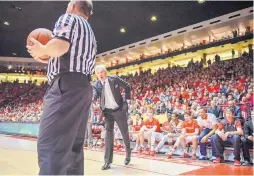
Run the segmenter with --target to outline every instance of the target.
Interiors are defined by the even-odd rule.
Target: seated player
[[[201,130],[201,132],[199,136],[200,152],[201,156],[198,158],[201,160],[206,160],[208,159],[207,156],[206,146],[209,138],[210,137],[214,134],[217,128],[218,123],[215,115],[210,113],[206,113],[205,109],[201,108],[199,110],[199,115],[197,119],[197,122]],[[214,146],[212,141],[211,140],[212,152],[212,160],[214,160],[216,159]]]
[[[245,121],[244,126],[244,138],[242,138],[242,145],[244,146],[242,146],[244,161],[242,164],[243,166],[247,166],[250,165],[250,156],[249,149],[252,148],[253,148],[253,123],[254,117],[253,115],[251,120],[250,118],[248,121]]]
[[[163,122],[162,129],[162,130],[164,134],[160,133],[159,135],[154,132],[153,131],[151,142],[151,151],[150,153],[152,156],[159,151],[160,148],[167,142],[172,145],[173,141],[177,141],[175,140],[180,136],[182,127],[181,129],[182,123],[183,121],[178,119],[178,115],[174,113],[172,114],[171,115],[171,120],[164,123]],[[157,138],[158,141],[160,141],[156,147],[154,150],[154,144]]]
[[[143,125],[143,119],[141,118],[141,114],[137,113],[135,117],[135,119],[132,124],[131,129],[129,132],[131,142],[132,141],[136,141],[137,143],[137,137],[140,130]]]
[[[196,159],[197,158],[196,153],[198,145],[199,125],[198,127],[197,121],[193,119],[193,115],[189,113],[185,113],[184,116],[184,121],[182,124],[182,132],[180,136],[178,137],[176,142],[171,150],[168,154],[168,158],[171,158],[173,154],[179,145],[183,148],[184,152],[182,156],[180,157],[184,158],[188,158],[190,157],[187,152],[186,145],[191,142],[192,144],[192,154],[191,158],[194,159]]]
[[[230,108],[226,110],[226,119],[221,121],[218,126],[218,128],[215,133],[212,137],[212,141],[214,144],[215,149],[216,153],[216,160],[212,161],[215,163],[219,163],[224,162],[223,154],[224,150],[224,147],[226,143],[230,143],[233,145],[234,151],[234,164],[235,166],[239,166],[241,165],[240,160],[241,137],[240,137],[243,133],[241,122],[240,120],[236,120],[234,116],[234,109]]]
[[[158,120],[154,118],[154,112],[151,108],[151,110],[148,110],[147,115],[148,115],[148,119],[144,122],[144,124],[140,130],[139,134],[138,132],[137,142],[139,139],[139,142],[136,143],[136,147],[135,147],[134,151],[139,147],[138,145],[140,141],[140,145],[139,151],[141,152],[145,149],[144,144],[144,140],[147,139],[148,141],[148,145],[146,149],[146,151],[150,151],[151,142],[151,138],[152,132],[156,132],[160,133],[161,132],[160,125]]]

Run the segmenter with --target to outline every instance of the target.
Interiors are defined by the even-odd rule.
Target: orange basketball
[[[33,45],[33,44],[30,40],[30,38],[33,38],[39,41],[41,44],[46,45],[52,38],[52,32],[50,30],[43,28],[39,28],[34,30],[28,35],[27,40],[27,45]],[[39,58],[45,60],[49,59],[49,56],[45,56],[47,55],[41,57]]]

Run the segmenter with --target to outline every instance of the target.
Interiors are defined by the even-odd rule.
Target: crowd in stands
[[[224,107],[228,105],[227,97],[231,100],[233,100],[234,105],[239,104],[243,108],[248,105],[253,108],[252,90],[253,84],[253,80],[252,76],[253,72],[252,67],[252,61],[247,57],[242,57],[242,58],[216,63],[208,67],[203,68],[203,64],[200,64],[200,62],[192,63],[187,67],[178,67],[176,66],[164,69],[160,69],[153,75],[150,70],[145,71],[125,78],[132,86],[132,102],[129,108],[129,113],[132,114],[139,113],[144,114],[149,107],[153,107],[156,114],[165,114],[175,112],[183,114],[185,110],[189,109],[194,112],[196,118],[195,108],[196,110],[198,106],[205,106],[209,107],[213,101],[218,106]]]
[[[129,108],[129,115],[135,115],[136,113],[145,114],[149,108],[155,109],[155,115],[164,114],[168,114],[175,113],[179,114],[181,119],[183,119],[183,115],[186,110],[191,110],[196,118],[198,106],[206,107],[208,111],[217,113],[218,117],[216,118],[221,118],[224,114],[216,111],[218,107],[223,111],[226,106],[230,105],[239,107],[241,111],[241,116],[245,118],[251,114],[249,109],[253,107],[253,93],[252,89],[253,85],[253,80],[252,76],[253,72],[252,67],[252,60],[250,57],[242,56],[241,58],[224,61],[219,60],[211,65],[202,61],[193,62],[193,60],[190,61],[187,67],[175,66],[164,69],[159,69],[156,73],[152,74],[151,70],[142,71],[138,74],[125,76],[121,77],[132,85],[132,99]],[[45,82],[40,87],[36,87],[32,82],[24,83],[18,83],[17,79],[14,83],[6,82],[0,84],[0,102],[4,102],[7,98],[12,99],[23,94],[28,90],[33,89],[28,95],[19,97],[11,106],[13,110],[14,107],[16,111],[20,102],[26,106],[30,103],[34,103],[42,99],[42,98],[47,86]],[[10,105],[5,108],[4,112],[10,113]],[[1,110],[1,114],[3,114],[3,107]],[[228,100],[233,100],[233,102],[228,102]]]
[[[35,69],[19,67],[13,67],[9,68],[5,66],[0,66],[0,73],[21,73],[25,74],[38,75],[46,75],[46,69]]]
[[[10,103],[7,104],[7,105],[0,108],[0,121],[7,122],[39,122],[41,113],[42,113],[43,103],[42,98],[44,95],[45,91],[48,86],[46,83],[43,83],[39,86],[37,86],[33,85],[33,88],[24,94],[23,94]]]
[[[19,80],[15,80],[14,82],[1,82],[0,85],[0,105],[6,104],[7,103],[11,100],[19,96],[33,88],[34,84],[33,86],[32,82],[24,83],[19,83]]]

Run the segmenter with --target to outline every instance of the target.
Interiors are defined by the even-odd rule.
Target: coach
[[[105,163],[101,170],[105,170],[110,169],[110,166],[113,160],[113,149],[114,127],[115,120],[122,134],[126,149],[126,157],[124,163],[126,165],[128,165],[130,161],[131,153],[129,136],[127,119],[128,103],[126,102],[130,100],[130,88],[129,84],[124,81],[120,78],[116,76],[107,76],[107,71],[105,67],[101,65],[95,66],[95,73],[98,79],[94,84],[93,91],[93,100],[100,98],[100,107],[104,114],[105,118],[106,131],[105,144],[105,155],[104,157]],[[124,101],[120,91],[121,87],[125,89],[125,101]]]

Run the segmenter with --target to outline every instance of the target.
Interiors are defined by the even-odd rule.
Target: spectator
[[[243,119],[241,115],[241,110],[239,106],[235,105],[235,102],[231,100],[229,101],[228,102],[228,108],[234,109],[233,110],[234,114],[234,118],[235,116],[236,120],[240,120],[243,125]]]
[[[221,107],[216,105],[215,101],[211,101],[211,106],[208,110],[208,113],[214,114],[215,115],[218,122],[221,122],[219,121],[223,120],[223,112],[221,108]]]
[[[192,114],[194,119],[196,119],[198,116],[198,107],[199,107],[197,102],[195,101],[194,101],[191,106],[191,112]]]
[[[232,49],[232,58],[236,57],[235,56],[235,51],[236,50]]]
[[[207,62],[208,66],[211,66],[211,59],[209,57],[209,60]]]
[[[165,114],[166,112],[166,107],[164,103],[160,103],[156,110],[156,114]]]

